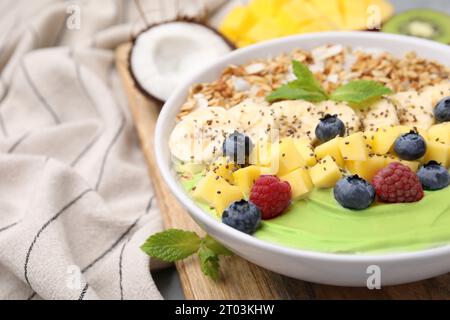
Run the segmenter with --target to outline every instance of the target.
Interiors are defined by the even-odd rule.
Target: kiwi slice
[[[449,44],[450,42],[450,16],[444,13],[428,9],[414,9],[398,14],[385,23],[382,28],[383,32],[419,37],[444,43]]]

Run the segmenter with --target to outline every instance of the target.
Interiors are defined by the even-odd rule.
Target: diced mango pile
[[[293,199],[303,199],[315,188],[332,188],[344,174],[356,174],[370,182],[377,171],[385,167],[392,162],[401,162],[416,172],[421,164],[434,160],[446,167],[450,167],[450,122],[433,125],[428,131],[418,131],[427,143],[427,153],[418,161],[407,161],[399,159],[393,150],[395,141],[400,135],[410,132],[412,128],[403,125],[382,127],[375,131],[357,132],[345,137],[337,137],[314,148],[307,140],[288,138],[281,139],[278,143],[260,143],[256,145],[250,158],[254,159],[254,164],[241,168],[232,163],[225,158],[219,158],[214,164],[210,165],[208,171],[195,188],[193,192],[194,198],[207,204],[215,209],[219,216],[232,202],[248,197],[253,185],[260,175],[265,174],[276,175],[283,181],[288,181],[291,187]]]
[[[393,6],[386,0],[268,0],[251,0],[247,6],[237,6],[231,10],[221,23],[219,30],[239,47],[270,39],[289,35],[323,31],[342,30],[363,30],[368,29],[368,24],[378,19],[380,23],[385,20],[393,14]]]

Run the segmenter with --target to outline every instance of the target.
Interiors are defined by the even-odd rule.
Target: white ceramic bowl
[[[164,105],[156,126],[155,152],[158,165],[163,176],[172,191],[194,219],[203,229],[238,255],[256,264],[273,271],[295,278],[318,283],[345,286],[366,286],[370,271],[369,266],[375,265],[379,267],[382,285],[400,284],[424,279],[450,272],[450,245],[413,252],[378,255],[334,254],[309,251],[285,247],[256,239],[217,221],[200,209],[179,185],[171,169],[170,154],[168,146],[168,138],[174,126],[176,116],[187,95],[188,89],[193,83],[213,81],[218,78],[222,70],[229,64],[241,64],[257,58],[265,58],[298,48],[310,49],[326,44],[340,44],[354,47],[379,48],[396,55],[401,55],[409,51],[415,51],[420,56],[446,64],[450,63],[450,47],[433,42],[409,37],[371,32],[329,32],[283,38],[234,51],[213,64],[206,67],[181,86]]]

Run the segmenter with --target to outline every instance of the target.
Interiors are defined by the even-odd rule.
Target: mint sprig
[[[286,84],[271,92],[266,98],[267,102],[272,102],[284,100],[304,100],[312,102],[318,102],[330,99],[339,102],[344,101],[349,103],[358,104],[380,97],[383,95],[392,93],[392,90],[377,82],[369,80],[361,80],[353,81],[336,89],[331,95],[327,94],[313,74],[306,65],[294,60],[292,63],[293,72],[297,79]]]
[[[169,229],[167,230],[150,236],[140,248],[151,257],[159,259],[168,262],[172,262],[184,259],[196,253],[197,253],[200,260],[202,273],[214,279],[218,279],[220,274],[219,269],[219,255],[233,255],[230,251],[218,242],[208,235],[202,238],[194,232],[177,229]]]
[[[392,90],[377,82],[368,80],[356,80],[358,81],[353,81],[336,89],[330,96],[331,99],[337,101],[343,101],[358,104],[363,102],[369,100],[380,97],[387,94],[391,94]]]
[[[283,100],[300,100],[300,99],[309,101],[318,102],[328,99],[328,96],[307,66],[295,60],[292,63],[293,72],[297,79],[286,84],[273,91],[266,99],[269,102],[273,102]]]

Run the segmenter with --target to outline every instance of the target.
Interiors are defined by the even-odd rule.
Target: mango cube
[[[406,133],[410,131],[409,127],[403,126],[396,126],[392,127],[384,127],[380,128],[375,132],[373,142],[372,151],[376,154],[386,154],[392,149],[395,142],[398,137],[402,134]]]
[[[371,153],[373,148],[374,134],[374,132],[372,131],[363,131],[363,137],[366,144],[366,148],[370,151],[368,152]]]
[[[443,143],[447,145],[450,145],[450,123],[446,122],[447,123],[442,123],[434,125],[428,129],[428,139],[432,141],[439,142]]]
[[[346,166],[349,171],[353,174],[355,174],[364,179],[370,182],[378,171],[386,166],[386,160],[384,156],[378,155],[369,155],[367,160],[361,161],[346,161]]]
[[[245,35],[244,39],[253,42],[259,42],[279,37],[284,35],[282,27],[278,25],[278,23],[273,19],[265,19],[257,22]]]
[[[219,188],[216,193],[213,199],[213,205],[218,215],[221,216],[224,210],[232,203],[236,201],[240,200],[244,198],[244,196],[240,188],[232,185],[228,185],[227,187]]]
[[[279,141],[279,151],[278,155],[279,165],[278,175],[281,176],[286,174],[300,167],[306,166],[306,162],[301,155],[295,146],[293,139],[287,138]]]
[[[302,0],[292,0],[289,1],[281,7],[275,18],[275,20],[285,34],[290,34],[297,33],[300,28],[316,19],[320,18],[320,14],[308,1]]]
[[[222,178],[228,182],[228,183],[233,184],[233,177],[232,175],[233,171],[237,169],[237,165],[230,161],[227,157],[221,157],[217,160],[210,166],[209,171],[211,171]]]
[[[341,167],[345,166],[344,165],[344,160],[339,149],[339,143],[340,137],[338,137],[321,144],[314,149],[317,159],[321,160],[327,156],[331,156],[336,163]]]
[[[393,156],[390,156],[386,157],[386,166],[391,163],[394,162],[398,162],[410,168],[413,172],[417,172],[418,169],[420,165],[420,162],[418,161],[411,161],[403,160]]]
[[[310,169],[310,176],[313,183],[316,187],[321,188],[331,188],[336,184],[338,180],[342,178],[342,174],[338,166],[331,156],[328,155],[317,163],[317,164]]]
[[[339,140],[339,149],[344,160],[354,160],[363,161],[367,159],[368,155],[368,151],[364,137],[362,132],[357,132],[350,135]]]
[[[321,0],[311,0],[311,2],[315,7],[321,14],[322,16],[327,17],[330,21],[330,23],[334,28],[339,30],[344,28],[344,22],[341,10],[340,0],[329,0],[325,1]]]
[[[248,8],[243,6],[235,6],[226,16],[220,25],[219,30],[227,37],[232,41],[236,41],[244,34],[255,24],[256,20]]]
[[[233,175],[234,185],[236,185],[241,191],[243,193],[247,195],[250,193],[251,188],[255,182],[259,177],[261,173],[260,167],[253,165],[249,166],[241,169],[239,169],[231,174]]]
[[[249,5],[248,7],[250,11],[255,17],[260,18],[270,18],[274,16],[282,5],[286,3],[289,0],[252,0]]]
[[[426,163],[432,160],[433,160],[439,163],[445,167],[448,167],[450,164],[450,146],[443,143],[438,142],[431,140],[427,142],[427,149],[426,153],[424,157],[424,162]]]
[[[312,166],[316,164],[317,162],[316,157],[311,145],[308,140],[302,139],[295,139],[294,142],[295,146],[303,159],[305,160],[307,166]]]
[[[298,199],[303,198],[310,193],[314,186],[310,177],[307,169],[300,168],[293,171],[286,175],[280,177],[280,180],[286,181],[290,184],[292,193],[292,199]]]
[[[215,205],[214,204],[214,199],[217,192],[219,190],[226,188],[231,185],[227,181],[213,172],[208,172],[205,177],[202,178],[195,187],[195,189],[193,192],[193,197],[198,200],[203,202],[211,206]]]

